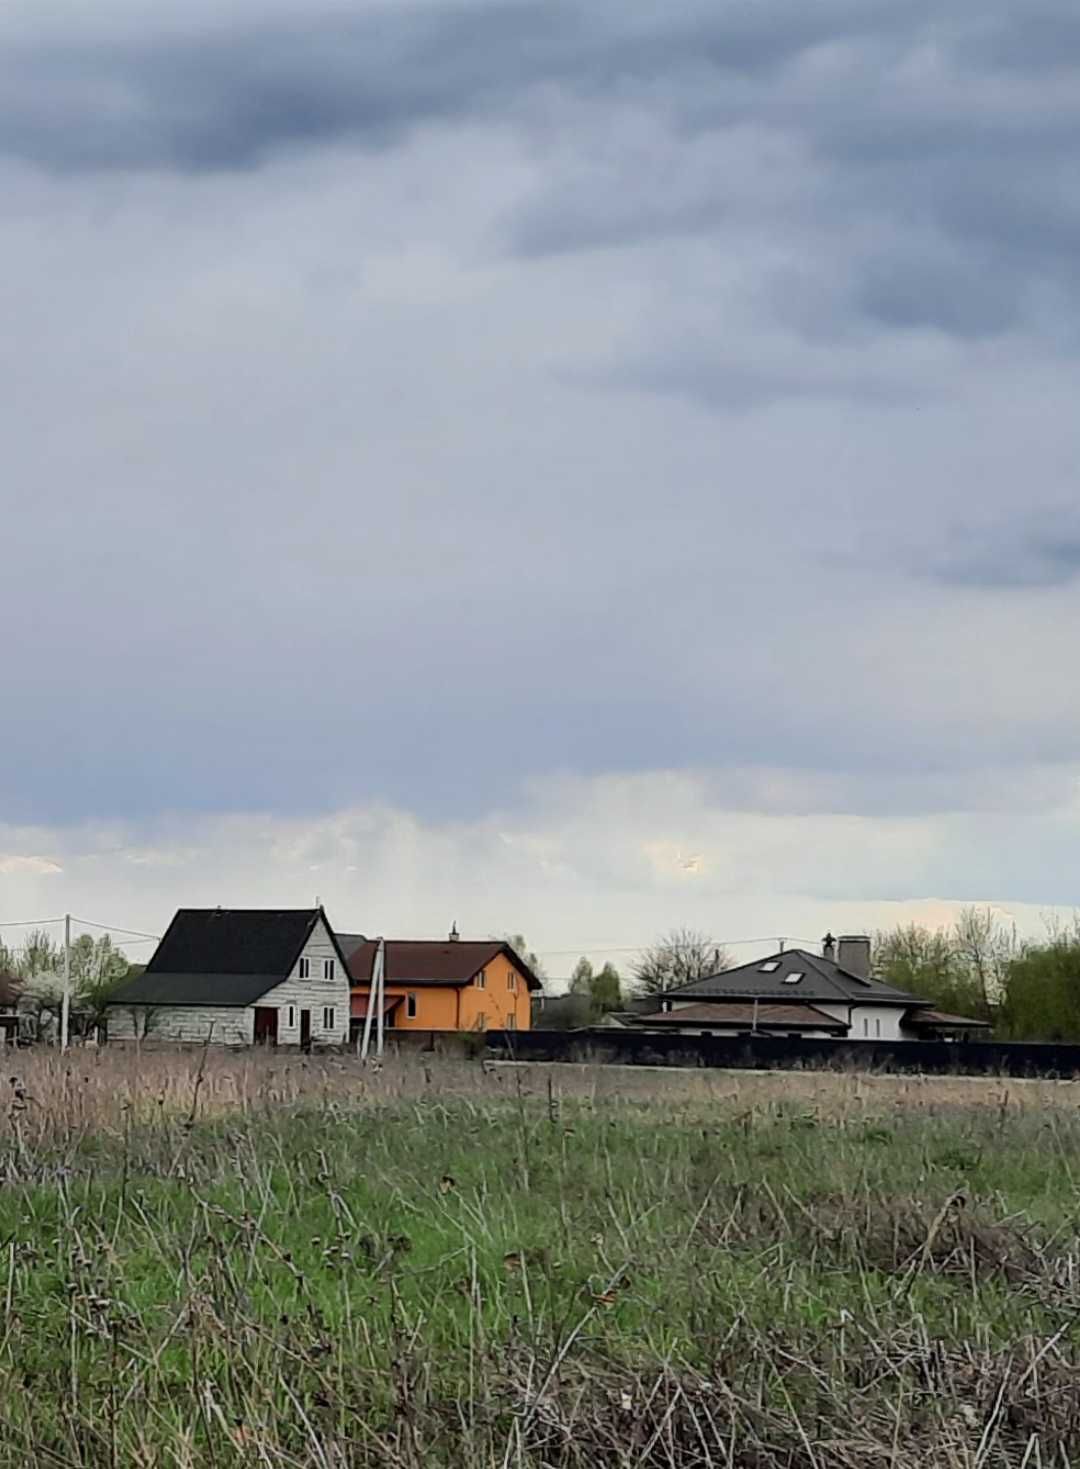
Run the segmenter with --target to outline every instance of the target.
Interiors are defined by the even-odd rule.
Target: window
[[[486,1012],[479,1012],[476,1018],[475,1029],[482,1031],[486,1029]]]
[[[335,976],[335,961],[333,958],[323,959],[323,976],[324,980],[333,980]]]
[[[406,1018],[412,1020],[417,1018],[417,1013],[418,1009],[417,1002],[417,996],[415,992],[408,992],[406,999]]]
[[[511,970],[508,974],[507,979],[507,987],[509,991],[516,991],[517,985],[517,975],[515,971]]]
[[[780,961],[776,960],[772,960],[759,965],[759,972],[766,973],[771,973],[776,971],[780,966]]]
[[[863,1026],[863,1032],[865,1038],[869,1036],[869,1019],[864,1017],[862,1022]]]
[[[323,1027],[324,1031],[332,1031],[336,1028],[335,1023],[335,1007],[323,1007]]]
[[[295,1027],[295,1007],[291,1005],[287,1007],[286,1016],[286,1024],[287,1028],[291,1029]]]
[[[783,978],[783,984],[792,985],[799,983],[804,977],[805,972],[800,971],[787,974]]]
[[[507,1015],[506,1026],[506,1030],[513,1031],[517,1029],[517,1021],[516,1016],[513,1012]]]
[[[880,1018],[875,1018],[875,1029],[876,1037],[880,1039],[881,1033],[881,1022]]]
[[[476,974],[474,982],[476,988],[483,989],[486,987],[486,976],[485,971],[482,969]]]
[[[299,979],[306,979],[310,977],[310,959],[307,957],[302,957],[299,962]]]

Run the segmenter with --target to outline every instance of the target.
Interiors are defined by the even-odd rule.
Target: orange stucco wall
[[[418,986],[413,992],[417,1000],[417,1013],[414,1019],[407,1018],[408,985],[387,982],[385,992],[387,999],[400,996],[402,1001],[394,1010],[389,1024],[396,1029],[460,1031],[515,1028],[519,1030],[529,1029],[531,1024],[531,1004],[527,982],[504,955],[499,955],[485,967],[483,988],[473,983],[463,987],[443,986]],[[368,987],[353,985],[352,995],[366,994]],[[511,975],[516,987],[511,988]]]

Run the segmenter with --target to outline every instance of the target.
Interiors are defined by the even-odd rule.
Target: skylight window
[[[783,983],[789,985],[798,984],[804,977],[804,971],[796,971],[788,974],[783,977]]]
[[[766,973],[771,973],[776,971],[780,966],[780,961],[774,960],[763,963],[759,967],[759,972]]]

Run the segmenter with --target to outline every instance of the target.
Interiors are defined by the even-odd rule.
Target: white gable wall
[[[349,1033],[350,983],[326,925],[320,918],[288,979],[260,998],[257,1005],[278,1008],[278,1043],[282,1045],[298,1045],[300,1040],[300,1011],[305,1008],[311,1012],[311,1041],[317,1045],[335,1045],[345,1043]],[[333,965],[333,977],[328,980],[324,978],[324,960]],[[309,961],[309,975],[305,978],[300,977],[303,958]],[[333,1024],[324,1025],[325,1009],[333,1009]],[[290,1006],[293,1013],[293,1026],[288,1026]]]
[[[901,1030],[901,1022],[906,1008],[902,1006],[868,1005],[853,1005],[822,1003],[815,1002],[815,1007],[835,1018],[850,1024],[847,1038],[851,1040],[898,1040],[910,1038]]]

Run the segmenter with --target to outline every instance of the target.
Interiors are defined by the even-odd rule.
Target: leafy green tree
[[[569,993],[587,995],[591,994],[594,977],[593,967],[588,958],[582,957],[578,962],[572,973],[569,986]]]
[[[880,980],[931,1002],[940,1009],[977,1018],[988,1018],[980,985],[958,953],[949,932],[945,930],[932,930],[918,924],[911,924],[875,935],[872,948],[874,972]]]
[[[33,980],[43,976],[61,974],[63,969],[63,948],[45,929],[34,929],[27,934],[16,955],[16,972],[27,980]]]
[[[1003,994],[998,1015],[998,1033],[1007,1040],[1080,1042],[1080,926],[1075,921],[1071,928],[1051,931],[1043,943],[1029,945],[1010,959],[1005,972]]]
[[[523,933],[501,935],[502,941],[510,945],[537,978],[542,980],[547,977],[545,969],[537,954],[529,949]]]
[[[71,948],[71,974],[73,1001],[78,1008],[88,1013],[91,1024],[100,1025],[106,1017],[106,1007],[112,995],[129,977],[129,964],[123,953],[114,946],[110,936],[106,934],[94,939],[89,935],[83,934],[73,941]]]
[[[879,979],[933,1002],[938,1008],[978,1019],[992,1020],[1004,990],[1009,964],[1021,951],[1014,932],[1005,928],[990,908],[964,907],[952,928],[932,930],[917,924],[902,925],[873,937],[874,970]]]
[[[591,977],[590,990],[593,1011],[596,1016],[622,1008],[622,994],[621,977],[613,965],[608,961],[599,972]]]

